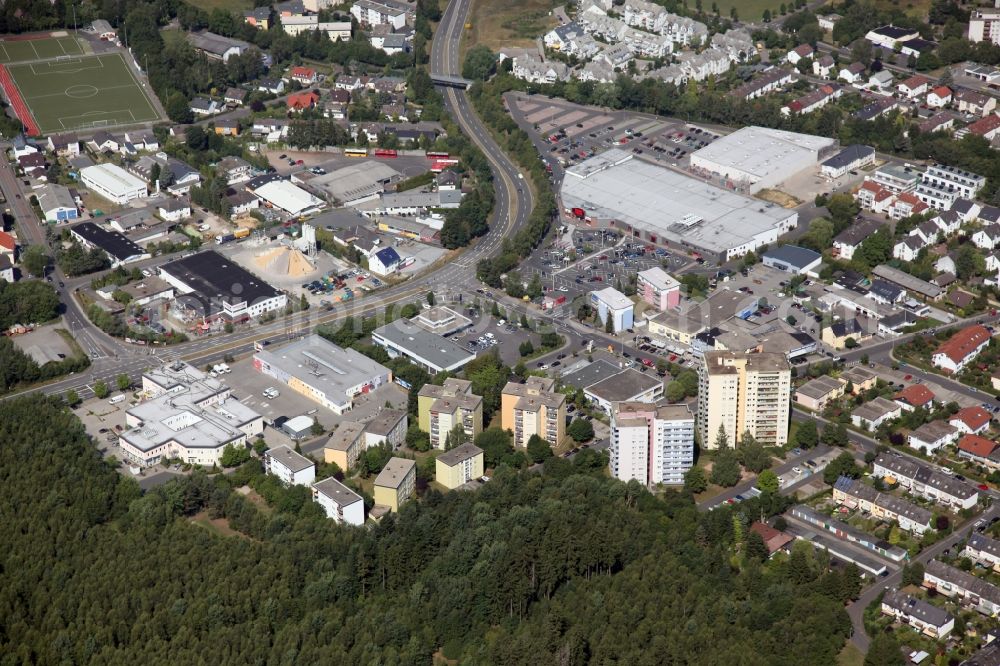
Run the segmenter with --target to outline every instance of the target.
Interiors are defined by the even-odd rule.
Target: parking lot
[[[403,178],[409,178],[426,172],[430,169],[432,161],[421,155],[400,155],[394,158],[388,157],[347,157],[337,153],[285,150],[283,151],[269,151],[265,154],[271,166],[279,173],[286,175],[315,169],[314,173],[329,173],[341,168],[369,160],[376,160],[384,163],[403,174]]]

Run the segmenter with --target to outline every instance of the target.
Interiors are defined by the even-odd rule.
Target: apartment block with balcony
[[[784,354],[766,352],[756,353],[711,351],[704,354],[699,376],[698,432],[703,448],[714,448],[720,428],[725,432],[731,445],[735,444],[747,431],[758,441],[765,445],[782,446],[787,442],[791,389],[791,373],[788,361]]]
[[[949,210],[958,198],[974,199],[978,192],[985,186],[986,178],[974,173],[953,167],[939,164],[931,166],[921,175],[921,182],[917,187],[915,193],[918,199],[931,207],[941,210]]]
[[[613,476],[623,481],[635,479],[646,485],[662,484],[682,484],[684,475],[694,463],[694,447],[695,418],[686,405],[655,404],[636,402],[617,402],[612,411],[610,454],[610,469]]]
[[[501,398],[501,427],[514,433],[513,446],[524,448],[531,436],[536,434],[551,444],[556,445],[561,441],[565,434],[566,396],[554,390],[555,379],[530,376],[525,383],[510,382],[504,387]]]
[[[472,440],[483,430],[482,397],[471,393],[471,382],[450,377],[441,386],[426,384],[422,387],[418,395],[418,427],[429,434],[433,448],[444,449],[448,435],[454,427],[461,426],[468,441]]]

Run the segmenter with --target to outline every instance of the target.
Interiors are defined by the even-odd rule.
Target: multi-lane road
[[[307,312],[280,319],[270,324],[242,328],[230,334],[194,340],[165,348],[137,347],[106,335],[92,324],[79,307],[69,286],[60,288],[60,295],[66,306],[66,323],[81,346],[95,361],[86,372],[47,385],[41,390],[52,395],[74,390],[84,397],[89,397],[92,385],[99,379],[108,380],[123,372],[136,379],[144,369],[165,361],[179,358],[199,365],[220,361],[225,356],[249,353],[257,341],[273,341],[304,334],[315,326],[352,316],[371,315],[393,305],[421,299],[428,290],[467,289],[474,286],[477,262],[498,253],[503,242],[527,222],[534,202],[530,186],[493,138],[473,110],[464,89],[444,88],[445,104],[461,129],[485,154],[491,166],[496,196],[489,232],[447,263],[415,279],[376,295],[326,313]],[[470,0],[455,0],[445,11],[432,46],[431,64],[433,73],[456,76],[460,69],[460,41],[471,4]],[[10,164],[5,161],[0,167],[0,185],[8,198],[8,205],[24,240],[45,246],[45,232],[32,209]],[[67,280],[57,269],[52,277],[60,283]]]

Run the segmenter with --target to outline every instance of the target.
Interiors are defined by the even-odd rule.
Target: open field
[[[245,10],[253,9],[254,3],[249,0],[184,0],[189,4],[209,12],[215,9],[221,9],[227,12],[241,12]]]
[[[773,16],[777,16],[781,4],[781,0],[720,0],[716,3],[718,6],[722,17],[729,17],[731,9],[735,5],[739,19],[749,21],[759,21],[761,18],[765,9],[770,9]],[[704,3],[706,9],[711,7],[711,3]]]
[[[4,64],[49,59],[62,56],[85,54],[82,45],[75,37],[64,36],[62,37],[47,37],[38,39],[0,40],[0,64]]]
[[[472,28],[466,32],[463,42],[464,49],[476,44],[483,44],[494,50],[503,47],[532,47],[536,40],[558,24],[551,9],[564,3],[553,0],[476,0],[471,15]]]
[[[147,94],[119,52],[99,55],[74,57],[64,60],[51,60],[10,65],[7,69],[24,103],[43,134],[81,129],[127,125],[158,120],[159,116]]]

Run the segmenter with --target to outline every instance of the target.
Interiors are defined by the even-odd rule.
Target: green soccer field
[[[106,54],[10,65],[7,69],[36,122],[40,131],[44,134],[133,124],[157,120],[159,116],[150,98],[120,53]]]
[[[80,55],[84,52],[80,43],[76,38],[69,36],[62,37],[51,37],[29,40],[0,40],[0,64],[41,60],[72,55]]]

